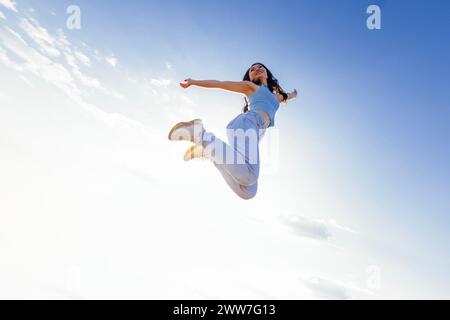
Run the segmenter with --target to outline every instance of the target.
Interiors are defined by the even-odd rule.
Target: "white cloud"
[[[292,228],[295,233],[300,236],[305,237],[311,238],[319,240],[327,240],[331,238],[332,234],[327,225],[327,224],[319,220],[312,219],[300,216],[294,215],[289,215],[281,217],[284,223]]]
[[[319,299],[340,300],[347,300],[352,298],[350,291],[346,285],[342,283],[321,278],[315,277],[303,280],[304,284],[313,291],[313,293],[317,295]]]
[[[166,88],[172,84],[172,81],[169,79],[151,79],[147,81],[148,85],[158,87]]]
[[[16,71],[23,71],[23,67],[19,64],[11,60],[6,53],[1,47],[0,50],[0,62],[2,62],[8,67]]]
[[[321,240],[329,240],[333,235],[332,229],[335,229],[349,233],[357,233],[350,228],[343,226],[339,225],[335,220],[331,219],[330,220],[314,219],[297,215],[286,214],[288,215],[281,216],[282,221],[292,229],[297,235],[314,239]]]
[[[73,74],[79,81],[83,86],[99,90],[103,93],[111,96],[118,99],[123,100],[124,96],[112,90],[106,88],[101,84],[99,80],[93,77],[85,75],[86,74],[82,73],[80,67],[77,62],[79,61],[86,65],[90,65],[90,59],[79,51],[75,51],[75,54],[71,54],[71,50],[65,50],[64,54],[67,63],[71,68]]]
[[[50,56],[55,57],[60,56],[60,52],[56,47],[56,39],[48,33],[46,29],[40,26],[38,22],[33,19],[27,20],[29,19],[21,19],[19,25],[22,30],[38,45],[40,50],[44,53]]]
[[[85,87],[97,89],[104,93],[119,99],[123,99],[123,96],[117,93],[103,87],[98,79],[85,75],[81,70],[78,63],[88,66],[91,66],[91,59],[78,49],[73,48],[72,44],[68,41],[64,33],[61,29],[58,32],[56,37],[53,36],[34,19],[28,19],[22,18],[19,23],[20,28],[38,45],[39,50],[50,58],[61,56],[61,51],[63,52],[67,63],[70,68],[73,75]],[[61,71],[62,72],[70,74],[62,65],[56,64],[52,64],[60,67]],[[48,65],[52,65],[51,60],[46,60],[46,57],[42,56],[40,58],[46,61]],[[29,52],[35,51],[23,41],[22,45],[26,45]],[[72,88],[76,87],[75,83],[71,83]],[[38,55],[34,54],[35,59]]]
[[[85,102],[81,95],[81,91],[74,80],[77,78],[83,86],[97,89],[118,99],[123,99],[123,96],[105,88],[101,84],[97,79],[85,75],[81,72],[78,62],[85,64],[90,64],[90,59],[79,50],[73,50],[71,44],[67,39],[61,29],[59,30],[57,39],[50,35],[47,30],[39,26],[37,21],[29,21],[23,18],[20,22],[22,29],[38,44],[41,49],[46,46],[45,50],[41,50],[47,53],[57,47],[63,52],[67,63],[71,68],[72,74],[61,64],[53,62],[50,58],[42,54],[28,44],[20,35],[10,28],[6,27],[0,30],[0,40],[3,46],[23,60],[24,62],[20,64],[13,61],[9,58],[5,50],[0,47],[0,60],[8,67],[17,71],[27,71],[32,73],[58,88],[63,90],[70,99],[74,101],[85,110],[108,125],[114,127],[120,127],[137,129],[145,135],[148,135],[144,126],[138,122],[127,118],[126,116],[116,113],[109,113],[103,111],[95,105]]]
[[[343,281],[327,279],[322,277],[300,277],[301,282],[305,284],[319,299],[340,300],[347,300],[356,297],[372,298],[376,294],[372,291],[362,287],[353,281]]]
[[[72,72],[79,81],[85,86],[89,87],[103,90],[104,89],[98,80],[94,78],[84,75],[80,70],[80,68],[77,63],[77,60],[74,55],[66,52],[64,53],[66,60],[67,64],[71,67],[72,71]]]
[[[131,129],[135,130],[139,132],[144,136],[148,138],[155,137],[147,129],[143,124],[138,121],[129,118],[124,115],[117,113],[109,113],[102,110],[95,105],[87,102],[83,100],[81,96],[77,94],[70,94],[70,98],[86,111],[96,118],[100,120],[110,126],[125,129]]]
[[[93,52],[94,56],[98,61],[105,62],[110,65],[110,66],[115,67],[119,64],[119,61],[117,57],[113,54],[106,55],[106,56],[101,53],[100,50],[94,48],[94,49],[89,48],[89,50],[91,50]]]
[[[32,87],[34,87],[30,80],[23,75],[19,76],[19,78],[29,86]]]
[[[5,47],[25,61],[22,65],[28,71],[39,76],[48,82],[65,91],[77,91],[77,89],[73,82],[73,78],[71,75],[61,64],[55,63],[28,45],[26,41],[18,34],[7,26],[6,28],[0,30],[0,39]]]
[[[16,3],[14,1],[10,0],[0,0],[0,5],[2,5],[8,9],[15,12],[19,12],[18,11],[16,7]]]
[[[0,11],[0,19],[4,19],[5,21],[7,19],[5,15]]]
[[[331,219],[325,222],[331,227],[345,232],[354,234],[358,234],[358,232],[348,227],[344,226],[341,225],[337,223],[334,219]]]
[[[68,48],[72,45],[71,44],[67,39],[62,29],[58,29],[57,32],[58,44],[59,46],[63,46],[63,48]]]
[[[90,58],[80,51],[79,50],[75,50],[75,57],[82,63],[87,66],[89,66],[91,65],[91,61]]]
[[[184,118],[189,118],[195,115],[196,111],[194,107],[196,103],[192,94],[187,94],[179,90],[178,84],[172,79],[164,77],[156,78],[137,78],[131,75],[127,71],[126,75],[126,79],[138,87],[139,91],[143,92],[144,95],[151,97],[154,106],[158,105],[170,119],[170,121],[178,121]]]
[[[118,63],[118,59],[113,55],[109,55],[111,56],[106,56],[105,59],[111,66],[116,67]]]
[[[194,106],[194,101],[188,96],[184,94],[182,96],[181,94],[181,99],[184,103],[186,105],[190,107]]]

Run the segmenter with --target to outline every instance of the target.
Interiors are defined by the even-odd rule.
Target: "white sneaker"
[[[171,130],[168,136],[169,140],[174,141],[188,141],[192,142],[196,144],[202,143],[204,130],[202,121],[200,119],[196,119],[188,122],[181,122],[175,125]]]
[[[205,149],[201,144],[197,144],[192,146],[185,152],[184,159],[185,161],[189,161],[199,158],[197,159],[207,160],[207,155],[205,151]]]

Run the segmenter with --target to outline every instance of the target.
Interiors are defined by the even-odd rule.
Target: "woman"
[[[186,89],[193,85],[206,88],[215,88],[239,93],[245,95],[246,106],[244,107],[243,112],[230,122],[227,127],[227,133],[230,144],[224,142],[205,130],[200,119],[179,123],[173,127],[169,134],[169,140],[174,141],[184,140],[191,141],[194,145],[188,149],[184,157],[185,161],[200,158],[211,160],[220,172],[227,183],[236,194],[243,199],[248,200],[254,198],[257,192],[260,163],[259,158],[259,143],[265,133],[266,129],[275,125],[275,115],[281,103],[297,97],[296,89],[291,93],[284,92],[270,70],[261,63],[255,63],[248,69],[242,82],[220,81],[210,80],[200,81],[189,79],[180,84],[182,88]]]

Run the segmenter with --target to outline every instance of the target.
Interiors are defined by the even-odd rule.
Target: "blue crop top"
[[[274,127],[275,123],[275,115],[279,108],[280,104],[275,94],[270,91],[268,87],[261,85],[258,90],[248,97],[249,103],[249,110],[262,110],[266,112],[269,116],[271,120],[269,127]]]

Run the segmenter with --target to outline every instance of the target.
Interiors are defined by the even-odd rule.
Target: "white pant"
[[[257,192],[260,166],[259,149],[259,144],[265,133],[264,117],[258,112],[253,110],[239,115],[230,122],[227,127],[227,132],[229,144],[225,143],[210,132],[205,132],[203,136],[203,146],[207,151],[208,157],[214,164],[232,190],[240,197],[247,200],[254,198]]]

